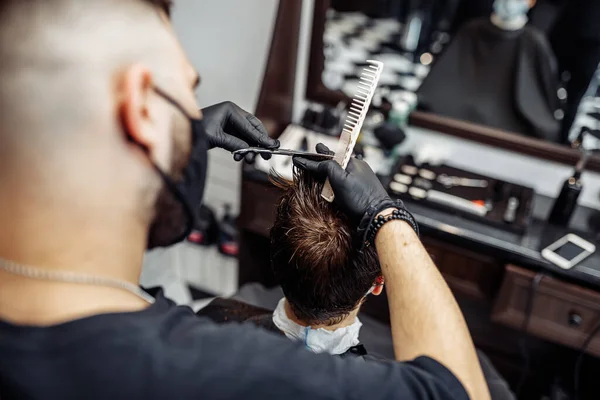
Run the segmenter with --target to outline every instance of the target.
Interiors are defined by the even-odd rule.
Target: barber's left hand
[[[255,146],[272,149],[278,148],[280,144],[278,140],[270,138],[266,130],[258,118],[247,112],[231,102],[225,102],[208,107],[202,110],[204,116],[203,121],[208,138],[209,148],[219,147],[232,152],[237,150]],[[245,158],[249,162],[253,161],[255,157],[255,153],[248,153]],[[234,159],[239,162],[245,156],[235,155]],[[270,158],[270,155],[262,155],[266,159]]]

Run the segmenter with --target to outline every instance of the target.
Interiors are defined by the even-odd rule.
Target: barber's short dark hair
[[[155,6],[160,9],[166,13],[166,15],[170,17],[171,13],[171,9],[173,2],[172,0],[143,0]]]
[[[276,221],[270,232],[271,252],[271,267],[296,317],[310,325],[332,325],[339,322],[358,306],[381,272],[375,249],[371,247],[361,249],[357,246],[356,229],[336,205],[325,201],[320,194],[324,184],[310,174],[295,169],[293,184],[277,176],[271,178],[275,185],[285,190],[277,209]]]
[[[173,4],[173,0],[140,0],[154,6],[158,9],[164,11],[169,18],[171,14],[171,8]],[[0,12],[19,2],[17,0],[13,0],[9,1],[5,0],[0,0]]]

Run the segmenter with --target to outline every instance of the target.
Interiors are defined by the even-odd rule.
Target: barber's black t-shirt
[[[249,325],[228,324],[218,325],[195,315],[189,307],[177,307],[159,293],[156,303],[142,312],[99,315],[54,326],[41,328],[17,326],[0,321],[0,396],[1,400],[16,399],[322,399],[424,399],[433,400],[468,399],[466,392],[456,378],[442,364],[423,356],[410,363],[374,362],[310,353],[299,344]]]

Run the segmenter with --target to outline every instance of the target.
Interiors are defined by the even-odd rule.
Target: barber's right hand
[[[369,165],[364,161],[352,157],[345,171],[335,160],[317,161],[299,157],[294,157],[293,161],[295,166],[308,171],[322,178],[329,178],[335,197],[335,202],[349,218],[358,225],[369,210],[378,209],[380,205],[391,202],[390,198],[385,189]],[[317,144],[316,151],[321,154],[333,154],[324,144]]]

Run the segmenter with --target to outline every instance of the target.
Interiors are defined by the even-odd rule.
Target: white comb
[[[367,60],[368,66],[364,68],[359,81],[356,93],[350,106],[344,127],[339,140],[337,149],[335,153],[334,160],[340,164],[345,169],[351,157],[365,118],[368,111],[383,69],[383,63],[378,61],[371,60]],[[331,203],[334,199],[334,193],[328,179],[323,188],[321,195],[324,199]]]

